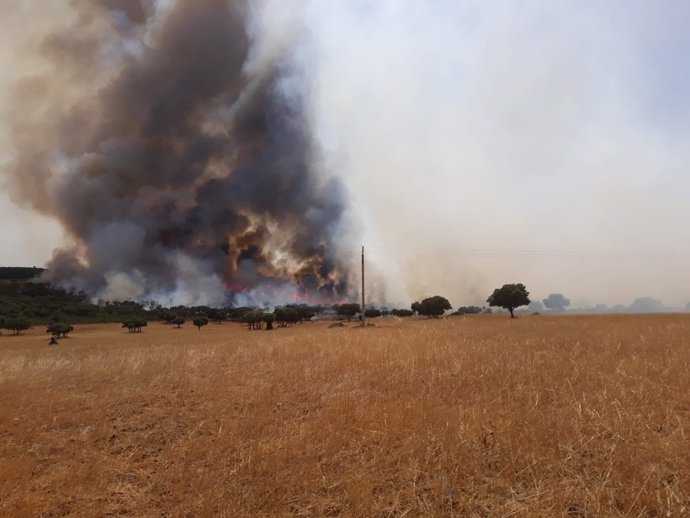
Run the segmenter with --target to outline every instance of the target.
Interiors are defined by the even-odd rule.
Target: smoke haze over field
[[[688,203],[690,188],[690,68],[689,4],[678,1],[647,2],[503,1],[256,1],[249,8],[222,0],[196,2],[162,1],[39,2],[26,0],[2,11],[0,100],[5,121],[0,128],[0,152],[8,193],[16,203],[58,219],[65,231],[22,214],[30,238],[6,223],[14,248],[1,262],[38,263],[49,258],[47,243],[73,247],[52,259],[51,267],[58,278],[104,296],[151,296],[190,301],[217,300],[224,286],[263,288],[262,295],[293,290],[287,279],[302,277],[302,290],[321,288],[340,295],[358,255],[348,236],[370,245],[371,295],[397,303],[441,292],[457,305],[483,302],[496,285],[523,281],[538,300],[552,292],[563,292],[577,305],[625,302],[646,294],[683,307],[690,298]],[[0,199],[0,213],[10,222],[20,209]]]

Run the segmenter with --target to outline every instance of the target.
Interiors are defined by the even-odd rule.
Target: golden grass
[[[128,334],[115,325],[81,326],[57,347],[47,347],[48,338],[40,328],[23,337],[0,336],[0,516],[525,516],[690,516],[690,317],[662,316],[620,316],[524,317],[514,321],[498,316],[380,322],[376,329],[330,328],[318,322],[272,331],[249,332],[235,324],[209,325],[200,332],[188,325],[179,330],[153,323],[140,335]]]

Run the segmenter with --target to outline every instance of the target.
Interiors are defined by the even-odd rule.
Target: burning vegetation
[[[303,93],[291,87],[300,71],[291,58],[295,38],[273,45],[259,45],[251,35],[252,9],[243,1],[212,0],[166,3],[113,0],[108,2],[73,2],[71,23],[49,27],[31,56],[39,65],[16,89],[31,88],[32,96],[17,96],[16,109],[8,115],[13,131],[14,158],[3,170],[15,200],[58,219],[72,243],[54,253],[45,277],[60,287],[111,300],[141,300],[153,298],[167,304],[224,304],[229,294],[255,301],[267,296],[276,301],[308,297],[321,301],[339,300],[346,289],[347,267],[338,257],[335,239],[347,201],[340,183],[324,173],[304,105]]]

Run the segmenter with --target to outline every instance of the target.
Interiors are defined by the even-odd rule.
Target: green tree
[[[515,284],[506,284],[501,287],[494,290],[487,300],[490,306],[500,307],[506,309],[510,312],[511,318],[514,318],[514,310],[521,306],[530,304],[529,293],[524,285],[520,283]]]
[[[203,326],[204,326],[208,324],[208,319],[205,317],[196,317],[193,321],[193,325],[197,327],[199,331]]]
[[[207,314],[208,318],[220,325],[226,317],[226,313],[224,309],[220,308],[210,308]]]
[[[32,327],[30,322],[26,319],[19,317],[21,318],[10,319],[6,320],[3,324],[3,328],[9,330],[13,331],[13,335],[20,335],[24,331],[29,329]]]
[[[416,302],[411,305],[411,309],[420,315],[432,318],[437,318],[445,313],[445,311],[453,308],[450,303],[446,298],[437,295],[432,297],[426,298],[420,302]]]
[[[179,316],[177,316],[170,322],[175,325],[176,325],[178,329],[182,327],[181,326],[187,321],[185,319]]]
[[[248,313],[254,311],[254,308],[246,307],[241,307],[237,308],[228,308],[226,312],[228,317],[232,320],[235,321],[243,322],[244,316]]]
[[[344,303],[336,306],[336,313],[341,316],[346,316],[348,323],[356,313],[360,313],[361,309],[359,304],[355,303]]]
[[[273,313],[267,313],[263,315],[263,321],[265,322],[266,326],[266,330],[273,330],[273,323],[276,319],[276,315]]]
[[[456,313],[459,315],[470,315],[479,314],[483,312],[482,308],[477,306],[466,306],[464,307],[459,307]]]
[[[66,338],[69,333],[75,329],[72,325],[64,324],[53,324],[47,327],[46,332],[52,334],[55,339],[62,338]]]
[[[173,320],[177,317],[172,311],[166,310],[164,310],[160,312],[160,320],[167,324],[172,324]]]
[[[316,316],[316,308],[305,304],[297,305],[296,308],[300,318],[300,323],[307,321],[309,321]]]
[[[276,307],[274,312],[276,321],[279,327],[286,327],[299,321],[299,314],[290,306],[286,306],[284,307]]]
[[[249,330],[261,330],[263,327],[264,317],[264,313],[261,311],[255,310],[253,311],[249,311],[244,313],[242,317],[242,324],[247,323]]]
[[[139,334],[142,330],[142,328],[147,326],[147,322],[144,320],[131,320],[123,322],[122,327],[127,328],[130,333],[139,332]]]

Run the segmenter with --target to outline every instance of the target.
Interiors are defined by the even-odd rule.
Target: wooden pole
[[[361,323],[362,327],[366,327],[365,306],[365,282],[364,259],[364,246],[362,246],[361,267],[361,279],[362,283],[361,290]]]

